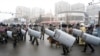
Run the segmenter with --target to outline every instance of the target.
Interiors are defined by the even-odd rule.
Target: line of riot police
[[[1,23],[0,26],[0,42],[2,43],[6,43],[11,40],[13,41],[13,47],[15,48],[16,47],[18,42],[21,41],[26,40],[26,34],[27,30],[26,25],[14,24],[9,24],[11,25]],[[22,30],[24,30],[25,33],[23,34]]]
[[[53,39],[57,41],[61,44],[63,48],[63,52],[62,55],[65,55],[69,53],[71,51],[69,49],[72,47],[76,39],[75,37],[70,34],[74,34],[73,33],[76,35],[78,35],[78,34],[79,33],[79,35],[83,35],[82,36],[82,37],[84,40],[86,42],[90,44],[96,44],[100,45],[100,40],[99,42],[100,38],[98,38],[94,36],[90,35],[86,33],[82,34],[80,33],[78,31],[72,28],[74,27],[71,25],[64,25],[60,26],[63,28],[61,29],[56,29],[55,27],[55,30],[51,24],[49,30],[46,29],[42,30],[41,31],[45,32],[47,34]],[[27,29],[30,36],[30,39],[33,45],[36,41],[36,45],[38,46],[39,45],[38,38],[41,38],[41,33],[40,30],[41,28],[38,27],[38,25],[33,25],[35,26],[29,25],[28,29],[25,25],[18,25],[20,24],[12,25],[8,25],[0,24],[0,34],[1,32],[0,40],[2,44],[4,42],[5,43],[9,42],[6,40],[10,40],[8,39],[11,38],[13,41],[13,46],[16,47],[18,42],[21,41],[26,40],[26,37]],[[8,34],[7,31],[10,31],[12,32],[11,37],[10,36],[10,32]],[[68,29],[69,30],[66,29],[67,27]],[[94,52],[94,50],[91,51]],[[96,40],[98,41],[93,41]],[[84,29],[83,27],[82,29]],[[33,38],[34,36],[34,40]],[[84,51],[86,51],[85,49]],[[2,33],[3,32],[5,33]],[[96,43],[93,43],[94,42]]]
[[[8,40],[7,36],[7,32],[6,34],[7,29],[7,25],[0,23],[0,43],[3,43],[1,44],[6,43],[7,43],[7,38]]]

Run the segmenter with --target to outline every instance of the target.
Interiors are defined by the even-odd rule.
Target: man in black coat
[[[67,47],[63,44],[62,45],[63,51],[62,55],[67,55],[69,52],[69,48]],[[66,24],[62,24],[62,31],[67,32],[66,29],[67,25]],[[69,27],[70,27],[70,26],[69,25]]]
[[[45,25],[41,26],[41,38],[39,39],[43,38],[44,41],[44,36],[45,30],[44,26]]]
[[[33,46],[36,40],[36,44],[38,47],[39,43],[37,37],[34,37],[34,38],[32,41]],[[34,30],[38,31],[38,25],[34,25],[33,31]]]
[[[84,48],[83,52],[86,52],[88,46],[89,48],[90,46],[92,54],[94,51],[95,51],[92,45],[86,42]],[[92,35],[93,29],[94,28],[93,25],[90,25],[87,29],[87,33]]]

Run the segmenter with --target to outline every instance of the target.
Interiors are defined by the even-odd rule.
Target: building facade
[[[85,12],[85,5],[81,3],[78,3],[71,5],[71,11],[72,11],[74,12],[70,13],[69,19],[70,21],[71,23],[71,21],[76,23],[83,22],[85,21],[85,17],[84,13],[79,13],[81,12]],[[77,11],[75,14],[74,11]],[[78,11],[79,11],[79,12],[78,13]]]
[[[81,3],[78,3],[71,5],[71,11],[85,11],[85,5]]]
[[[81,3],[78,3],[71,5],[66,2],[62,1],[61,1],[57,3],[56,2],[55,9],[55,14],[56,14],[58,19],[66,22],[67,23],[75,23],[84,22],[85,18],[85,17],[84,13],[79,13],[81,12],[85,12],[85,5]],[[78,11],[80,12],[75,12]],[[64,13],[60,13],[61,12],[62,12]],[[64,11],[65,11],[66,12],[64,12]],[[59,18],[59,16],[60,16],[60,17]]]
[[[30,10],[32,11],[31,12],[30,15],[31,13],[30,18],[40,17],[38,16],[43,15],[45,14],[45,11],[43,9],[39,8],[34,8]]]
[[[96,4],[92,5],[87,6],[87,7],[86,11],[89,16],[89,19],[93,21],[95,21],[93,22],[97,24],[97,23],[99,15],[98,17],[100,9],[100,6],[98,5],[94,5]]]
[[[16,17],[19,18],[29,18],[30,16],[30,9],[26,7],[21,6],[17,6],[19,7],[16,7]]]
[[[30,18],[33,23],[35,21],[41,18],[39,17],[45,14],[45,13],[44,9],[38,8],[37,7],[32,9],[31,8]]]
[[[55,14],[59,14],[60,12],[69,11],[70,11],[70,4],[64,1],[60,1],[56,3],[55,6]]]

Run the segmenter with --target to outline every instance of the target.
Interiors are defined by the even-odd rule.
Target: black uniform
[[[85,53],[88,46],[91,48],[91,52],[94,52],[95,51],[92,45],[88,43],[86,43],[84,47],[83,53],[84,51]],[[93,26],[91,24],[91,26],[87,28],[87,33],[92,34],[93,30]]]
[[[32,41],[32,36],[30,34],[30,41]],[[30,25],[29,26],[32,30],[32,25]]]
[[[23,40],[23,36],[21,30],[21,28],[19,26],[17,31],[19,40],[23,41],[21,40]]]
[[[55,28],[54,27],[52,24],[50,24],[49,29],[52,31],[54,31]]]
[[[13,42],[13,47],[15,48],[17,44],[18,37],[18,33],[16,28],[13,28],[12,32]]]
[[[7,32],[6,34],[7,28],[4,26],[3,25],[0,29],[0,42],[5,43],[3,42],[7,43]]]
[[[39,43],[37,37],[34,37],[34,38],[32,41],[33,46],[36,40],[36,44],[38,47]],[[37,26],[34,26],[34,30],[38,31],[38,30]]]
[[[23,29],[26,31],[24,35],[23,34],[23,39],[25,42],[26,39],[27,29],[25,25]]]
[[[78,36],[74,34],[73,34],[76,38],[76,43],[79,43],[79,36]],[[76,25],[76,29],[80,29],[80,24],[78,22]]]
[[[67,55],[69,52],[69,48],[62,44],[63,51],[62,55]],[[62,31],[66,32],[67,31],[63,28],[62,27]]]
[[[64,44],[62,44],[62,48],[63,52],[62,55],[67,55],[69,52],[68,46],[67,48]],[[67,25],[65,24],[63,24],[61,25],[62,29],[61,30],[65,32],[67,32],[66,29]]]
[[[41,28],[41,39],[42,37],[44,41],[44,35],[45,29],[43,25]]]

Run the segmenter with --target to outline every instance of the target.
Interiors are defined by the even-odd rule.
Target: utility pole
[[[100,36],[100,10],[99,12],[98,23],[97,34],[99,38]]]
[[[99,12],[98,23],[99,27],[100,25],[100,10]]]
[[[69,23],[69,16],[67,12],[67,16],[66,19],[68,25]]]
[[[50,8],[50,23],[51,25],[52,17],[52,13]]]

